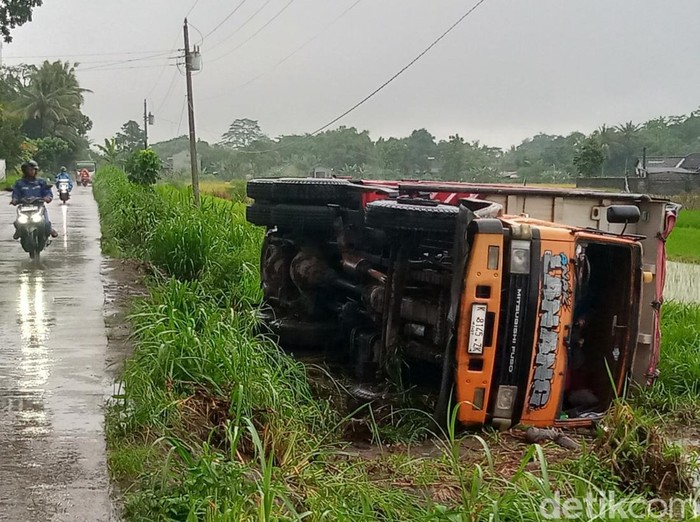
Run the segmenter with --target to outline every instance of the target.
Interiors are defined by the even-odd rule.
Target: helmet
[[[21,169],[24,174],[25,174],[31,169],[39,169],[39,166],[37,162],[33,160],[29,160],[21,165]]]
[[[65,166],[63,166],[60,168],[60,172],[66,172],[67,170]]]

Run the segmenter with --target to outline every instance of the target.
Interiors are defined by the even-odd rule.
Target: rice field
[[[667,241],[667,248],[668,258],[674,261],[690,263],[700,263],[700,210],[691,210],[681,209],[676,226]]]

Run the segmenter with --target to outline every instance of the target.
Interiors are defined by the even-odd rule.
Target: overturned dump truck
[[[254,201],[247,209],[248,222],[268,228],[261,254],[261,277],[269,326],[284,347],[294,350],[315,349],[345,363],[362,383],[387,381],[433,385],[436,396],[436,420],[444,423],[451,405],[459,404],[458,418],[464,425],[506,428],[518,423],[537,426],[581,426],[598,419],[629,383],[650,384],[656,376],[660,344],[659,321],[665,269],[665,240],[673,228],[679,207],[664,199],[643,195],[482,184],[366,181],[290,178],[251,180],[246,191]]]

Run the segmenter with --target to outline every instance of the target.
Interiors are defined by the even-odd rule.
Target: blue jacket
[[[68,181],[69,186],[67,190],[71,191],[73,187],[73,183],[71,178],[69,174],[65,172],[60,172],[56,175],[55,180],[55,185],[58,190],[58,188],[59,182],[63,180]]]
[[[51,188],[44,179],[37,178],[33,180],[25,178],[21,178],[14,184],[12,194],[12,200],[16,202],[20,202],[26,199],[33,198],[44,198],[48,197],[53,199],[53,194]]]

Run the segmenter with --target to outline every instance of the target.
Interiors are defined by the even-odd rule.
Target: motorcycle
[[[47,224],[46,211],[44,205],[44,201],[40,198],[31,198],[21,202],[17,206],[17,216],[15,225],[19,233],[19,237],[23,250],[29,253],[30,259],[38,260],[41,252],[50,242],[50,236],[47,230]]]
[[[83,171],[80,175],[80,183],[83,187],[87,187],[90,182],[90,176],[88,172],[87,171]]]
[[[58,186],[59,198],[64,205],[70,199],[70,195],[69,182],[67,181],[63,180],[58,182]]]

